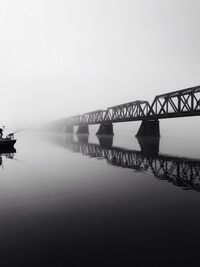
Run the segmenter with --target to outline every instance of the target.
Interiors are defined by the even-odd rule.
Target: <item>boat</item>
[[[12,133],[8,134],[4,139],[3,135],[3,131],[5,126],[4,125],[2,130],[0,127],[0,151],[3,148],[12,148],[16,142],[16,139],[14,137],[14,133]]]
[[[11,139],[7,137],[5,138],[0,138],[0,151],[1,149],[2,148],[12,148],[16,142],[16,139]]]
[[[10,155],[14,155],[12,154],[16,153],[16,149],[12,146],[10,147],[0,147],[0,157],[3,156],[10,157]]]

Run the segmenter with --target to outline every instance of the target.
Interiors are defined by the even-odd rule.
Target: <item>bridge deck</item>
[[[194,87],[188,88],[175,91],[156,96],[153,101],[151,106],[148,101],[140,100],[135,101],[110,107],[105,110],[98,110],[70,117],[57,121],[57,123],[65,125],[74,125],[72,126],[97,124],[106,123],[112,123],[132,121],[151,120],[155,120],[167,118],[183,117],[192,116],[200,116],[200,86],[196,86]]]

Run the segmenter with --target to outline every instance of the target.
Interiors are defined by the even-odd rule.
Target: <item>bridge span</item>
[[[143,137],[144,136],[148,136],[159,137],[160,135],[159,119],[170,118],[193,116],[200,116],[200,86],[197,86],[189,88],[180,90],[155,96],[155,97],[151,105],[147,100],[138,100],[127,103],[109,107],[105,110],[98,110],[58,120],[51,123],[51,128],[58,131],[64,131],[69,133],[73,133],[73,127],[78,126],[77,133],[89,134],[89,125],[96,124],[100,124],[97,134],[100,135],[113,135],[113,123],[133,121],[143,121],[138,131],[137,136]]]

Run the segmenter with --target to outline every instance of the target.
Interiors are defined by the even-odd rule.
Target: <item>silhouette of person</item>
[[[2,138],[3,134],[3,130],[4,129],[0,128],[0,138]]]

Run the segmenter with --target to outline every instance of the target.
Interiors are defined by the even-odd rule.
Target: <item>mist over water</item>
[[[37,133],[25,132],[18,136],[15,154],[13,151],[2,154],[0,193],[0,213],[1,259],[5,266],[21,266],[25,265],[42,266],[113,266],[117,265],[156,266],[168,264],[172,265],[182,262],[193,263],[198,256],[198,227],[200,220],[199,204],[200,192],[200,157],[198,140],[187,138],[170,138],[166,137],[145,143],[136,139],[132,134],[116,134],[114,138],[108,137],[99,139],[91,132],[90,136],[80,135]],[[179,255],[186,250],[183,258]]]

